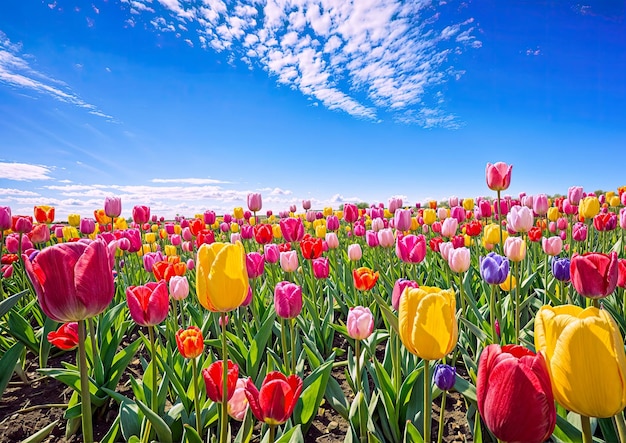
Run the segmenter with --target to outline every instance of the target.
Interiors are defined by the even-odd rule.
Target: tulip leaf
[[[184,430],[182,440],[183,443],[203,443],[203,442],[202,438],[194,428],[188,424],[184,424]]]
[[[279,438],[274,443],[296,443],[303,442],[304,438],[300,423],[286,432]],[[269,440],[269,432],[266,433],[261,443],[267,443]]]
[[[454,386],[455,390],[463,395],[467,399],[475,403],[477,402],[477,398],[476,387],[463,378],[457,373]]]
[[[255,379],[258,373],[259,365],[264,355],[264,351],[266,348],[267,343],[272,334],[272,330],[274,323],[275,313],[267,316],[254,338],[251,342],[246,357],[246,374]]]
[[[46,439],[58,424],[59,420],[58,419],[53,422],[29,437],[23,440],[22,439],[22,443],[39,443]]]
[[[387,322],[395,332],[397,334],[399,333],[398,318],[389,307],[388,303],[378,294],[372,290],[372,294],[378,305]]]
[[[9,327],[9,332],[14,338],[23,343],[35,354],[39,354],[39,341],[36,337],[33,328],[29,322],[27,322],[21,314],[15,311],[10,311],[8,317],[7,323]]]
[[[106,435],[101,438],[100,443],[115,443],[119,441],[118,437],[120,432],[120,415],[118,414]]]
[[[234,443],[249,443],[253,433],[254,425],[253,415],[250,410],[246,414],[243,422],[235,438]]]
[[[303,382],[303,390],[294,410],[295,423],[301,424],[303,428],[305,434],[317,414],[318,408],[324,395],[326,386],[331,372],[334,359],[333,353],[326,362],[314,370]]]
[[[403,443],[423,443],[423,438],[420,434],[415,426],[411,421],[407,421],[404,434]]]
[[[0,397],[4,390],[8,384],[13,374],[15,367],[20,356],[24,350],[25,346],[22,342],[17,342],[7,351],[4,354],[0,359]]]
[[[8,297],[0,303],[0,317],[1,317],[8,313],[21,297],[29,292],[28,288],[22,291],[12,295]]]
[[[172,435],[170,429],[163,419],[142,402],[137,400],[136,404],[150,422],[154,428],[158,437],[158,441],[164,443],[172,443]]]
[[[582,434],[580,430],[565,418],[557,414],[556,419],[556,425],[553,434],[559,441],[566,443],[574,443],[582,441]]]
[[[489,341],[489,337],[485,334],[485,332],[475,325],[475,324],[463,317],[459,318],[463,324],[475,335],[477,339],[483,343],[485,343]]]
[[[47,362],[50,350],[52,345],[47,338],[49,332],[55,330],[59,323],[53,320],[48,317],[47,316],[41,333],[41,337],[39,353],[39,367],[44,369],[47,365]]]

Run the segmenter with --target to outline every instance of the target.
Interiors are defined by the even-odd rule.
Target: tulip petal
[[[278,425],[284,423],[288,417],[286,414],[286,399],[290,397],[291,388],[285,380],[279,379],[275,379],[265,383],[264,383],[260,391],[259,402],[263,411],[265,422],[271,425]]]
[[[107,308],[113,299],[115,293],[114,280],[111,268],[107,247],[105,243],[101,241],[94,241],[88,245],[84,252],[77,261],[75,268],[76,296],[87,308],[90,317],[99,314]]]
[[[207,291],[212,304],[217,311],[224,312],[234,309],[240,306],[246,298],[249,285],[245,261],[245,252],[243,246],[239,243],[222,248],[215,258],[211,267],[208,280]]]

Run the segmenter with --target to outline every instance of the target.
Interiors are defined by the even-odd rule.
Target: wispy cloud
[[[530,48],[526,50],[525,53],[528,56],[538,56],[542,54],[541,50],[538,48],[532,49],[534,48]]]
[[[40,94],[49,96],[59,101],[71,104],[84,109],[91,114],[113,121],[113,117],[104,113],[94,105],[86,102],[75,93],[63,82],[52,78],[32,68],[24,53],[21,45],[11,42],[7,35],[0,31],[0,82],[21,90],[31,91]]]
[[[207,50],[230,53],[231,60],[239,59],[251,67],[261,67],[280,84],[295,89],[329,109],[344,111],[356,117],[377,121],[387,114],[399,121],[430,126],[457,127],[456,119],[443,108],[444,101],[438,95],[443,84],[451,79],[458,79],[464,71],[453,67],[454,57],[466,50],[481,47],[481,42],[474,37],[476,25],[471,17],[457,21],[444,15],[456,11],[455,6],[429,0],[417,0],[410,2],[394,0],[271,0],[261,3],[255,0],[157,0],[161,7],[152,0],[122,0],[132,15],[150,14],[149,22],[157,29],[163,31],[175,31],[188,43],[196,40]]]
[[[0,162],[0,179],[20,181],[43,180],[51,180],[52,178],[50,175],[53,169],[52,167],[43,165],[38,165],[22,163],[16,163]]]
[[[219,184],[230,183],[225,181],[215,179],[205,178],[184,178],[164,179],[156,178],[151,180],[151,182],[156,183],[181,183],[199,185],[215,184]]]

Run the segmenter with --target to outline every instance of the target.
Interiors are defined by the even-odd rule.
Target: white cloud
[[[19,181],[42,180],[49,180],[53,178],[49,174],[52,172],[53,168],[48,166],[22,163],[14,163],[0,162],[0,179],[3,179]]]
[[[472,18],[456,21],[452,18],[442,17],[444,11],[453,10],[446,2],[386,0],[269,0],[263,4],[256,0],[235,0],[228,2],[218,0],[157,0],[164,7],[157,10],[155,1],[152,5],[156,11],[150,21],[157,29],[166,30],[173,26],[170,19],[184,22],[189,33],[195,33],[203,49],[229,52],[230,63],[239,58],[250,67],[261,67],[279,83],[293,88],[330,109],[343,111],[357,117],[378,121],[381,114],[389,113],[396,121],[432,126],[459,127],[456,119],[445,110],[438,94],[445,82],[459,79],[464,71],[453,66],[454,57],[468,49],[479,48],[482,44],[474,35],[476,29]],[[436,109],[437,118],[423,116]],[[144,8],[141,13],[152,13]]]
[[[23,190],[7,188],[0,188],[0,195],[5,196],[21,196],[25,197],[30,196],[35,197],[39,196],[39,194],[35,192]]]
[[[32,91],[49,96],[57,100],[74,105],[87,110],[90,113],[108,119],[112,119],[112,117],[102,112],[96,106],[86,102],[76,94],[69,89],[64,83],[58,80],[50,78],[44,74],[39,72],[32,68],[23,54],[21,45],[12,43],[4,33],[0,30],[0,82],[19,89]],[[77,68],[83,67],[77,64]]]
[[[230,183],[225,181],[213,179],[205,178],[186,178],[164,179],[156,178],[151,180],[151,182],[156,183],[182,183],[198,185],[217,184]]]

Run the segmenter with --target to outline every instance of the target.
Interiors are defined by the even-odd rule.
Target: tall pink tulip
[[[442,236],[450,238],[457,234],[456,233],[458,229],[458,220],[455,218],[449,217],[451,218],[446,218],[443,222],[442,226],[441,231]]]
[[[120,197],[110,196],[112,197],[106,196],[104,203],[104,208],[105,214],[109,217],[119,217],[122,211],[122,205]]]
[[[361,259],[362,257],[362,250],[360,244],[356,243],[348,246],[348,250],[347,251],[349,260],[353,261],[357,261]]]
[[[280,257],[280,251],[278,245],[273,243],[269,243],[264,245],[264,251],[265,261],[271,264],[274,264],[278,262]]]
[[[426,253],[426,242],[425,238],[422,234],[416,235],[410,234],[397,239],[396,244],[396,254],[403,262],[410,263],[419,263],[424,260]]]
[[[510,236],[505,240],[504,245],[504,253],[506,257],[510,260],[514,262],[519,262],[523,260],[526,256],[526,241],[520,237],[516,237]],[[552,255],[558,255],[556,254],[549,254]]]
[[[327,233],[325,237],[326,242],[329,249],[334,249],[338,248],[339,244],[339,240],[337,234],[333,232],[329,233]]]
[[[377,232],[379,245],[384,248],[389,248],[395,245],[395,239],[393,231],[391,228],[383,228]]]
[[[276,284],[274,292],[274,303],[276,312],[279,317],[286,319],[291,319],[297,317],[301,312],[303,303],[302,294],[302,289],[299,285],[286,281],[281,281]]]
[[[558,236],[547,237],[542,238],[542,246],[544,253],[551,256],[555,256],[561,253],[562,249],[563,243],[562,239]]]
[[[358,207],[354,204],[350,203],[346,203],[345,205],[344,203],[343,213],[344,211],[343,217],[346,222],[351,223],[355,222],[358,219],[359,213]]]
[[[134,222],[138,224],[142,225],[146,223],[150,220],[150,209],[148,206],[140,205],[135,205],[132,210],[132,217]]]
[[[515,232],[520,233],[526,233],[532,228],[534,219],[532,211],[528,207],[524,206],[513,206],[507,215],[507,227]]]
[[[573,186],[568,189],[568,193],[567,198],[572,205],[577,206],[580,202],[583,196],[583,187],[579,186]]]
[[[40,305],[48,317],[59,322],[67,322],[84,320],[94,316],[104,311],[112,301],[115,290],[111,262],[106,244],[99,240],[88,243],[84,242],[62,243],[45,248],[31,261],[25,256],[23,257],[26,271],[32,283]]]
[[[502,162],[498,162],[494,164],[487,163],[486,170],[486,181],[489,188],[496,191],[506,190],[510,185],[512,169],[513,166]]]
[[[11,208],[7,206],[0,206],[0,236],[2,232],[3,231],[8,230],[12,225],[12,221]]]
[[[411,209],[397,209],[394,214],[394,220],[395,228],[399,231],[408,231],[411,226]]]
[[[260,193],[249,193],[247,196],[247,203],[249,210],[253,212],[257,212],[261,210],[262,206],[262,197]]]
[[[169,306],[169,297],[167,284],[164,279],[159,282],[150,282],[145,285],[139,286],[131,286],[126,289],[126,297],[128,306],[131,316],[136,323],[143,326],[153,326],[159,324],[167,317]]]
[[[548,200],[546,194],[539,194],[534,197],[533,204],[533,209],[535,213],[541,216],[546,215],[548,210],[549,205],[548,204]]]

